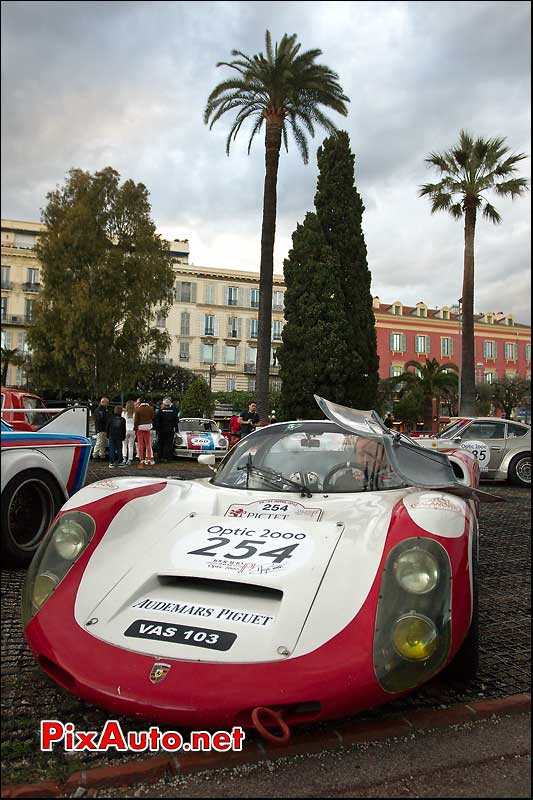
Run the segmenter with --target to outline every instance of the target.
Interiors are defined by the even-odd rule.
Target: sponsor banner
[[[461,448],[471,452],[476,458],[479,464],[480,471],[483,472],[488,471],[490,458],[490,447],[485,443],[480,441],[470,440],[466,440],[461,443]]]
[[[172,563],[199,571],[207,570],[219,574],[222,579],[229,575],[265,575],[275,573],[286,573],[299,569],[311,558],[314,548],[312,539],[295,524],[288,522],[267,527],[261,522],[253,527],[239,526],[228,519],[228,526],[213,524],[198,529],[181,539],[175,546],[172,553]]]
[[[254,611],[216,606],[208,606],[190,603],[178,602],[146,597],[139,600],[132,604],[131,608],[149,611],[156,611],[171,615],[177,614],[198,617],[203,619],[208,618],[211,622],[219,620],[266,627],[273,621],[273,616],[259,613]]]
[[[321,517],[323,511],[319,508],[310,508],[305,506],[301,503],[283,498],[268,498],[270,499],[256,501],[248,504],[233,504],[229,506],[224,515],[225,517],[259,519],[285,519],[300,518],[307,521],[318,521]]]

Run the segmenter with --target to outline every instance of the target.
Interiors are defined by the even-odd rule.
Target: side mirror
[[[214,454],[211,453],[209,454],[198,455],[198,463],[203,464],[207,466],[215,472],[214,466],[216,463],[216,459]]]
[[[452,438],[452,441],[455,443],[460,443],[462,440],[460,436],[456,436]]]

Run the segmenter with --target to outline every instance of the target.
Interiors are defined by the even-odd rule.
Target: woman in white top
[[[123,465],[130,465],[134,456],[134,449],[136,434],[134,427],[135,404],[133,400],[128,400],[125,405],[125,409],[122,415],[126,421],[126,437],[123,443]]]

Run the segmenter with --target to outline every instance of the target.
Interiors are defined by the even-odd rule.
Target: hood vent
[[[271,600],[281,602],[283,595],[283,591],[275,588],[246,583],[220,580],[201,577],[197,577],[166,575],[157,575],[159,586],[166,587],[173,587],[184,590],[191,589],[201,590],[211,592],[216,592],[222,595],[226,594],[231,597],[250,598],[261,600]]]

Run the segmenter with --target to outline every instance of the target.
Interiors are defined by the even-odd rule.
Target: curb
[[[406,735],[411,732],[451,726],[469,721],[485,719],[491,717],[526,713],[531,711],[531,694],[520,694],[507,697],[456,705],[442,709],[419,709],[396,717],[373,721],[341,720],[334,729],[312,733],[294,733],[287,745],[281,746],[267,742],[249,742],[241,752],[225,753],[193,753],[152,757],[119,765],[100,767],[74,772],[62,785],[52,781],[38,783],[3,786],[1,798],[56,797],[73,794],[78,788],[89,789],[124,786],[147,781],[155,782],[165,774],[186,775],[202,771],[233,767],[245,764],[348,747],[352,745]]]

